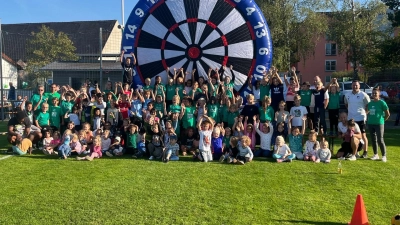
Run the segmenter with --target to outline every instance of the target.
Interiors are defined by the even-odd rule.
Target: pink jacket
[[[247,133],[246,129],[247,127],[247,121],[245,121],[244,124],[244,135],[248,136],[251,140],[250,148],[254,151],[256,142],[256,133],[255,126],[255,122],[254,120],[253,128],[251,133]]]
[[[103,156],[102,155],[101,146],[95,146],[93,145],[91,149],[92,153],[97,153],[99,156],[99,158]]]

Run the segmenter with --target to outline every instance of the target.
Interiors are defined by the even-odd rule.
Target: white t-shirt
[[[307,140],[305,144],[305,150],[304,155],[308,155],[311,154],[316,156],[318,148],[319,149],[320,149],[320,145],[318,141],[312,142],[308,140]],[[314,149],[314,145],[316,145],[315,147]]]
[[[211,139],[212,131],[208,130],[209,131],[199,131],[200,140],[199,141],[199,149],[202,151],[211,151]]]
[[[288,153],[289,153],[290,148],[285,144],[283,145],[280,147],[279,148],[276,144],[274,147],[275,150],[278,149],[276,152],[276,154],[283,156],[284,155]]]
[[[348,132],[347,131],[347,126],[346,126],[341,122],[338,123],[338,128],[339,132],[344,133]],[[357,134],[361,133],[361,131],[357,123],[356,122],[354,132]],[[364,142],[361,138],[360,141],[363,145],[364,143]]]
[[[364,92],[363,91],[359,91],[359,92],[355,94],[352,92],[347,93],[345,96],[344,101],[348,106],[348,120],[353,119],[356,121],[364,121],[366,120],[366,116],[365,107],[370,101],[370,99],[368,95]]]
[[[307,115],[308,112],[307,111],[306,107],[302,106],[293,106],[290,111],[290,115],[293,116],[292,123],[293,128],[294,126],[299,127],[303,126],[303,119],[302,121],[303,116]]]
[[[260,100],[260,88],[258,89],[257,90],[254,86],[253,88],[253,93],[255,100]]]
[[[260,148],[262,148],[264,150],[270,150],[271,146],[271,140],[274,130],[274,129],[271,123],[269,123],[269,125],[270,131],[267,133],[263,133],[256,125],[256,132],[259,134],[260,138]],[[261,124],[258,126],[262,126]]]

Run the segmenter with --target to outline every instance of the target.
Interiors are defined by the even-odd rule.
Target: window
[[[326,51],[326,55],[336,55],[336,44],[332,43],[328,43],[325,45]]]
[[[325,71],[336,71],[336,60],[326,60],[325,63]]]

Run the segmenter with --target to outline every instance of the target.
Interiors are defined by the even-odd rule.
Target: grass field
[[[330,164],[319,164],[297,161],[279,164],[265,159],[256,159],[251,163],[243,166],[212,163],[193,162],[189,157],[177,162],[164,163],[145,160],[134,160],[130,158],[104,158],[90,162],[71,159],[63,160],[38,154],[30,156],[16,156],[0,161],[0,224],[314,224],[318,225],[345,224],[350,221],[357,194],[362,194],[367,210],[370,223],[378,225],[389,224],[392,216],[400,212],[400,181],[400,151],[398,130],[386,130],[386,143],[388,147],[388,163],[363,159],[353,162],[343,162],[343,174],[337,174],[337,159]],[[1,149],[6,147],[5,136],[0,136]],[[6,130],[2,123],[0,131]],[[337,141],[335,151],[340,146]]]

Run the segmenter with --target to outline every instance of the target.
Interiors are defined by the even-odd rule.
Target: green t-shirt
[[[34,108],[40,100],[40,96],[39,94],[35,94],[31,97],[30,101],[32,102],[32,108]],[[38,110],[40,110],[42,103],[44,103],[47,99],[48,97],[45,95],[43,95],[41,102],[38,106],[36,112],[40,113],[39,112]]]
[[[184,96],[183,92],[184,88],[184,85],[178,84],[177,83],[175,87],[178,88],[178,94],[181,100],[182,100]]]
[[[45,93],[46,97],[47,95],[48,101],[49,106],[53,106],[53,104],[52,99],[55,98],[59,99],[60,100],[61,95],[57,92],[53,93]]]
[[[220,107],[220,112],[221,112],[220,114],[222,118],[221,117],[222,121],[223,122],[228,122],[228,115],[229,109],[226,105],[222,105],[222,107]]]
[[[235,118],[239,115],[239,112],[230,112],[229,110],[228,115],[228,119],[227,123],[228,121],[228,126],[231,127],[233,126],[235,122]]]
[[[68,102],[68,101],[63,100],[60,105],[62,115],[66,115],[64,114],[68,111],[72,112],[70,111],[72,111],[72,106],[73,108],[74,102],[72,101]]]
[[[145,85],[147,86],[143,86],[143,90],[149,90],[153,91],[154,89],[154,87],[150,85]]]
[[[178,105],[173,105],[173,104],[169,106],[170,108],[169,107],[169,112],[176,113],[180,113],[181,109],[181,106],[177,104]]]
[[[49,125],[50,115],[48,112],[44,113],[45,112],[40,112],[36,118],[36,119],[38,122],[39,126],[47,126]]]
[[[184,115],[182,119],[183,119],[183,128],[187,129],[187,128],[191,127],[195,127],[195,118],[194,113],[196,109],[195,107],[191,106],[187,106],[185,110],[185,111]]]
[[[261,83],[260,88],[260,99],[261,101],[264,100],[265,95],[266,96],[270,96],[270,86],[269,84],[263,85]]]
[[[156,93],[154,94],[163,96],[163,93],[165,93],[166,89],[165,85],[161,84],[160,84],[157,86]]]
[[[226,91],[226,95],[230,98],[234,97],[233,96],[233,94],[230,90],[230,88],[233,88],[234,86],[234,82],[231,81],[229,84],[224,84]]]
[[[265,123],[267,121],[273,121],[274,117],[274,111],[272,107],[270,106],[264,111],[265,110],[261,107],[259,107],[260,122],[263,123]]]
[[[211,106],[211,104],[207,106],[207,111],[208,111],[207,113],[209,117],[213,118],[216,122],[216,123],[220,123],[220,119],[218,115],[219,113],[219,105],[217,104],[212,104]]]
[[[381,100],[377,101],[372,100],[367,105],[369,113],[367,115],[367,124],[374,125],[380,125],[384,124],[385,120],[385,111],[388,110],[388,107],[385,101]]]
[[[171,101],[176,92],[176,85],[172,84],[174,85],[167,85],[166,88],[166,100],[167,100]]]
[[[210,95],[212,96],[216,96],[216,93],[219,86],[218,83],[214,84],[214,85],[211,83],[209,83],[208,87]],[[213,89],[211,87],[212,85],[214,88],[214,92]]]
[[[130,148],[137,148],[137,133],[131,134],[132,133],[127,133],[127,147]]]
[[[60,117],[62,116],[61,112],[61,108],[58,106],[51,106],[49,110],[50,118],[51,118],[50,120],[50,124],[51,126],[60,127]]]
[[[312,93],[311,90],[302,90],[298,91],[298,93],[301,97],[301,101],[300,105],[303,106],[310,106]]]
[[[195,97],[197,93],[202,93],[202,90],[199,88],[198,87],[195,91],[194,95]],[[191,97],[193,95],[193,91],[195,90],[191,90],[188,95]]]
[[[161,114],[164,114],[164,104],[163,102],[159,103],[155,102],[154,104],[154,108],[155,108],[157,112],[157,116],[160,118],[161,118]]]
[[[225,149],[229,148],[230,146],[230,138],[232,137],[228,136],[230,137],[224,136],[223,140],[223,144],[225,144]]]
[[[339,93],[335,93],[335,94],[329,92],[329,96],[328,109],[338,109],[340,108],[339,101]]]

